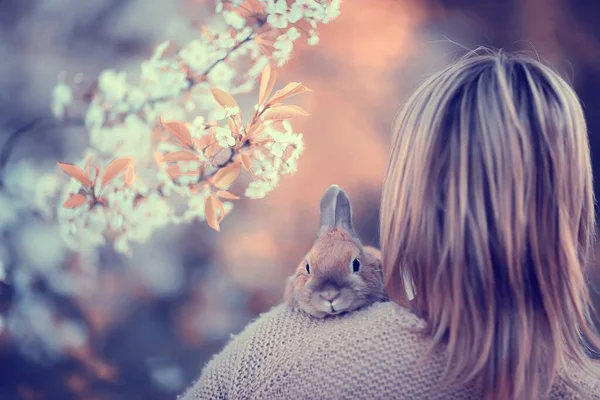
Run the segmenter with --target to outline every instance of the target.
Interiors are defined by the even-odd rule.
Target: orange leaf
[[[177,121],[165,122],[161,120],[162,125],[166,128],[168,132],[174,136],[182,143],[188,146],[192,146],[192,140],[190,132],[186,125],[182,123]]]
[[[209,40],[212,43],[214,43],[214,39],[213,38],[209,32],[206,26],[203,25],[202,28],[202,30],[204,34]]]
[[[156,162],[159,166],[161,164],[163,160],[163,156],[162,154],[158,152],[154,152],[153,155]]]
[[[170,165],[172,166],[167,166],[165,170],[166,170],[167,174],[172,178],[170,179],[174,179],[182,175],[180,166],[178,165]]]
[[[216,192],[216,195],[221,198],[227,199],[234,200],[240,199],[241,198],[227,191],[223,190],[220,190]]]
[[[218,143],[215,142],[206,148],[204,153],[205,157],[210,158],[214,156],[217,151],[220,147]]]
[[[240,166],[237,162],[226,166],[218,170],[215,174],[213,178],[213,185],[221,189],[232,184],[238,177],[240,173]]]
[[[118,158],[113,160],[106,168],[103,175],[101,183],[102,187],[106,186],[109,182],[113,180],[115,176],[124,170],[129,166],[133,159],[132,157],[124,157],[122,158]]]
[[[229,130],[235,134],[237,131],[237,127],[235,122],[233,118],[231,117],[229,117],[228,120],[228,124]]]
[[[263,105],[266,101],[270,95],[272,91],[275,84],[276,78],[276,72],[272,68],[270,64],[267,64],[262,73],[261,77],[259,95],[259,105]]]
[[[266,110],[262,116],[263,120],[283,120],[299,116],[309,116],[310,114],[305,111],[300,107],[295,105],[280,105]]]
[[[126,173],[126,184],[130,186],[131,186],[135,178],[135,171],[134,164],[132,163],[130,163]]]
[[[252,165],[252,161],[249,155],[247,154],[242,154],[241,157],[241,163],[244,169],[249,171]]]
[[[211,139],[211,141],[215,141],[216,137],[216,130],[218,126],[217,122],[215,121],[213,125],[210,125],[207,131],[208,131],[208,137],[212,138]]]
[[[269,102],[268,104],[272,105],[281,101],[284,99],[294,96],[301,93],[308,92],[312,92],[312,90],[302,84],[298,82],[292,82],[287,84],[284,88],[276,92]]]
[[[88,203],[88,198],[85,196],[81,194],[76,194],[67,199],[63,205],[64,208],[76,208]]]
[[[216,101],[223,107],[238,107],[239,109],[239,106],[235,99],[228,93],[222,90],[215,88],[211,88],[211,92]]]
[[[90,170],[92,158],[90,155],[87,160],[85,166],[84,172],[86,177],[89,179],[90,177]]]
[[[217,212],[218,204],[217,206],[218,199],[212,194],[206,199],[205,206],[205,217],[208,225],[213,229],[220,232],[219,220],[217,218]]]
[[[186,79],[191,80],[189,79],[193,79],[193,72],[189,66],[187,65],[182,65],[181,68],[184,73],[185,73]]]
[[[269,143],[275,143],[275,140],[271,137],[267,138],[255,141],[254,144],[255,147],[259,147]]]
[[[187,170],[186,172],[182,172],[181,167],[178,165],[171,165],[166,168],[166,171],[169,176],[173,179],[174,179],[181,176],[188,175],[198,175],[199,171],[198,169],[194,170]]]
[[[192,152],[186,150],[182,150],[180,151],[176,151],[168,154],[164,156],[163,161],[165,162],[188,161],[194,161],[198,160],[198,155]]]
[[[264,124],[260,122],[255,122],[254,124],[250,125],[246,133],[246,136],[256,136],[263,132],[265,128]]]
[[[208,146],[212,144],[212,138],[208,135],[204,136],[200,137],[202,138],[195,138],[193,139],[194,147],[199,151],[204,151]]]
[[[70,164],[66,164],[58,162],[58,166],[65,172],[70,176],[74,178],[80,182],[85,186],[89,186],[93,183],[89,179],[84,173],[81,168],[75,165]]]

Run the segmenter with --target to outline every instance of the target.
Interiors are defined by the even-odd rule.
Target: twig
[[[3,189],[5,185],[2,174],[6,168],[10,155],[21,136],[34,128],[39,128],[41,123],[45,121],[49,123],[43,127],[47,128],[54,127],[58,125],[60,121],[57,120],[52,117],[44,116],[39,116],[12,133],[4,143],[0,152],[0,189]],[[77,119],[70,119],[61,124],[63,127],[83,125],[83,120]]]
[[[239,150],[244,148],[249,147],[249,142],[244,142],[239,148],[235,149],[231,149],[231,153],[227,160],[215,166],[215,170],[208,174],[199,175],[199,178],[196,184],[199,184],[216,174],[217,171],[232,163],[236,155],[239,154]]]
[[[0,153],[0,174],[3,172],[8,162],[11,153],[17,141],[21,135],[35,127],[38,123],[44,119],[44,117],[38,117],[21,127],[11,134],[5,142]],[[4,182],[1,175],[0,176],[0,189],[4,187]]]
[[[217,60],[207,68],[207,70],[200,75],[202,76],[207,76],[212,70],[215,67],[221,62],[226,61],[229,56],[238,49],[244,44],[254,39],[255,34],[254,31],[248,35],[245,39],[241,41],[233,47],[231,49],[226,55],[221,58]]]

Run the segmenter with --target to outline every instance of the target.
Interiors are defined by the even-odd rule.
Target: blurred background
[[[347,0],[342,4],[340,17],[320,29],[321,42],[313,48],[299,42],[292,60],[281,70],[281,81],[301,81],[315,92],[305,97],[302,104],[313,116],[295,122],[307,145],[295,176],[286,177],[265,200],[237,202],[233,213],[224,220],[220,234],[199,223],[157,231],[150,242],[135,248],[131,259],[106,250],[93,257],[68,253],[51,227],[19,209],[0,188],[0,267],[0,349],[0,399],[173,399],[197,378],[204,363],[249,321],[281,300],[284,281],[310,247],[318,226],[318,200],[327,186],[335,182],[347,190],[353,203],[357,230],[365,244],[376,245],[379,195],[391,124],[399,105],[423,77],[445,65],[467,48],[479,45],[537,53],[571,80],[584,104],[588,120],[595,174],[600,175],[600,29],[600,2],[576,0],[370,0]],[[48,116],[52,89],[61,71],[81,71],[94,77],[105,68],[125,69],[148,57],[155,45],[165,39],[188,40],[184,28],[186,11],[194,10],[199,18],[215,9],[210,2],[187,0],[0,0],[0,150],[0,165],[11,185],[27,185],[28,177],[64,158],[70,148],[64,137],[77,142],[77,131],[39,120]],[[97,273],[92,280],[69,280],[93,264]],[[80,289],[75,297],[55,288],[75,285]],[[59,266],[54,274],[38,273],[50,264]],[[592,273],[592,285],[600,285],[600,273]],[[20,298],[20,288],[28,286],[28,298]],[[68,323],[57,323],[58,315],[68,317]],[[84,342],[86,346],[63,345]]]

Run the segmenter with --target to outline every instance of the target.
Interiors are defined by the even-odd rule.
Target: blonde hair
[[[426,334],[432,339],[432,349],[443,347],[448,355],[445,382],[481,382],[486,399],[531,399],[548,394],[553,382],[569,360],[594,369],[585,352],[584,338],[598,344],[590,317],[591,304],[584,276],[584,270],[595,230],[591,162],[584,114],[575,93],[564,80],[542,63],[523,57],[488,51],[483,54],[474,53],[429,78],[410,97],[398,116],[383,188],[380,231],[386,290],[391,299],[421,315],[427,322]],[[409,298],[405,285],[413,292],[414,300]]]

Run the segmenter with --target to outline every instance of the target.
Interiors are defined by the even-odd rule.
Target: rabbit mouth
[[[352,311],[354,308],[356,302],[348,294],[344,288],[338,295],[325,292],[325,297],[323,291],[313,293],[308,300],[308,302],[315,310],[326,315],[336,315]]]
[[[327,315],[337,315],[345,312],[348,311],[348,307],[344,307],[344,305],[342,304],[338,304],[334,305],[330,303],[326,304],[322,304],[322,303],[318,305],[313,303],[313,305],[319,312],[324,314]]]
[[[330,310],[326,311],[329,315],[336,315],[344,313],[349,311],[349,307],[345,307],[342,305],[336,305],[335,308],[333,304],[330,304],[329,306]]]

